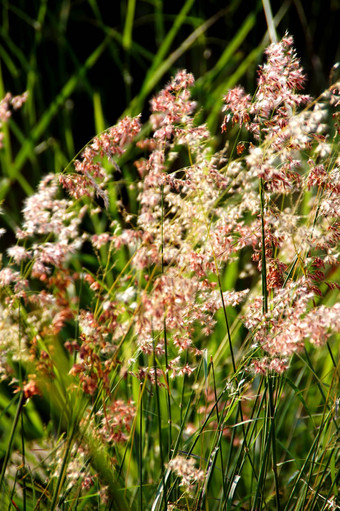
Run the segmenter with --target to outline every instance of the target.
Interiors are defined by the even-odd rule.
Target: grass
[[[227,134],[221,134],[223,96],[240,82],[255,92],[249,103],[259,106],[254,76],[269,40],[266,23],[273,41],[276,28],[283,35],[293,7],[284,1],[278,11],[259,1],[244,16],[239,0],[215,9],[187,0],[178,12],[167,10],[164,2],[129,2],[120,6],[119,21],[113,28],[103,7],[94,0],[52,11],[46,1],[28,9],[24,2],[2,2],[0,97],[11,87],[14,95],[29,90],[28,101],[2,127],[4,147],[0,150],[2,218],[5,229],[0,277],[0,423],[0,509],[41,510],[254,510],[336,510],[339,505],[339,375],[337,228],[336,210],[339,156],[336,109],[325,96],[292,108],[288,116],[307,134],[308,142],[292,137],[292,147],[278,140],[286,134],[276,107],[260,127],[260,140],[237,122],[241,102],[226,101]],[[183,64],[198,77],[190,88],[181,74],[174,82],[164,112],[182,112],[167,125],[149,117],[148,101]],[[327,132],[321,133],[300,122],[305,117],[312,124],[314,103],[327,107]],[[94,43],[80,51],[74,46],[72,29],[82,24],[93,29]],[[112,130],[107,125],[142,112],[141,129],[122,123]],[[107,153],[83,156],[94,141]],[[55,185],[54,176],[40,183],[49,168],[65,186]],[[26,251],[22,259],[6,249],[14,245]],[[47,43],[54,52],[59,41],[54,65],[48,59]],[[235,20],[227,42],[220,33]],[[261,151],[261,164],[254,164],[254,146]],[[299,166],[286,169],[286,161],[299,160]],[[76,172],[77,160],[84,163],[85,172]],[[121,94],[111,97],[114,80]],[[13,33],[13,19],[24,29]],[[167,139],[159,130],[164,126],[171,131]],[[109,75],[108,62],[114,66],[115,76]],[[188,90],[199,106],[190,105]],[[19,224],[25,235],[22,239],[16,234]],[[309,37],[318,33],[311,22]],[[26,36],[28,52],[21,50]],[[99,88],[98,77],[108,83]],[[108,135],[109,153],[103,141]]]

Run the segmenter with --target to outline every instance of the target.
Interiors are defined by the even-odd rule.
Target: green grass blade
[[[142,86],[139,94],[131,102],[130,106],[125,111],[123,115],[129,114],[134,115],[140,112],[142,109],[145,99],[148,95],[155,87],[163,77],[175,63],[193,44],[200,36],[222,16],[225,11],[224,9],[200,25],[190,36],[186,38],[184,42],[166,58],[162,60],[156,67],[155,62],[158,63],[159,59],[157,57],[160,53],[158,52],[156,58],[151,67],[152,71],[149,72]]]
[[[58,111],[60,107],[71,94],[79,82],[86,73],[95,63],[100,57],[108,43],[106,38],[92,53],[78,72],[69,79],[49,108],[44,114],[38,124],[33,129],[31,135],[31,139],[25,143],[18,153],[15,159],[12,171],[13,177],[17,177],[31,152],[32,144],[36,143],[44,133],[51,121]]]
[[[125,24],[123,34],[123,38],[122,42],[123,46],[126,50],[129,50],[131,46],[132,36],[134,17],[135,14],[136,0],[128,0],[127,7],[127,12],[125,20]]]
[[[22,408],[24,404],[25,398],[24,394],[22,391],[20,394],[16,411],[13,421],[12,426],[10,433],[6,451],[4,459],[0,476],[0,492],[2,491],[2,487],[4,480],[6,470],[10,457],[14,440],[15,432],[22,412]]]

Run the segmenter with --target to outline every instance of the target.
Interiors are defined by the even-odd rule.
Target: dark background
[[[2,1],[2,20],[1,43],[3,57],[5,52],[10,56],[16,68],[16,77],[7,67],[3,58],[1,64],[6,89],[18,94],[27,88],[27,69],[20,68],[20,59],[14,47],[21,49],[36,75],[35,89],[37,116],[41,116],[48,106],[60,92],[67,78],[73,75],[105,37],[105,31],[112,28],[119,34],[123,34],[128,1],[92,2],[87,0],[46,2],[46,12],[40,22],[38,18],[43,1]],[[94,90],[100,93],[107,124],[113,124],[138,93],[150,63],[132,49],[124,48],[113,37],[93,67],[80,77],[70,98],[73,104],[71,118],[76,145],[81,147],[94,133],[91,95]],[[271,2],[273,16],[281,9],[285,13],[277,28],[278,38],[287,30],[294,36],[295,46],[308,77],[307,92],[317,95],[328,85],[328,78],[331,67],[340,58],[339,45],[339,0],[307,1],[292,0],[287,2]],[[257,12],[255,25],[239,50],[245,56],[261,42],[266,30],[266,23],[261,2],[244,1],[196,0],[189,12],[188,21],[182,25],[172,46],[173,51],[192,33],[195,24],[210,18],[227,6],[229,10],[208,29],[203,40],[198,41],[176,62],[171,71],[184,67],[193,72],[197,78],[213,67],[227,43],[235,34],[252,7]],[[181,2],[162,1],[164,33],[157,33],[154,20],[155,8],[150,1],[137,0],[134,19],[133,40],[151,53],[155,53],[162,39],[175,21]],[[49,128],[45,135],[63,139],[63,125],[58,126],[58,119]],[[241,80],[247,86],[254,87],[254,74],[250,73]]]
[[[178,68],[184,68],[194,73],[197,83],[194,94],[202,107],[202,120],[209,118],[209,128],[219,134],[221,118],[211,113],[226,92],[229,76],[237,76],[237,81],[252,93],[256,86],[256,68],[263,60],[263,48],[270,42],[265,37],[267,27],[262,1],[220,0],[194,0],[163,59],[167,59],[205,21],[215,17],[214,21],[153,85],[152,89],[141,98],[140,90],[156,53],[169,32],[178,21],[180,9],[188,2],[145,0],[136,1],[130,45],[124,38],[128,7],[134,3],[128,0],[122,1],[69,0],[53,1],[1,0],[0,73],[1,95],[10,90],[15,95],[29,89],[30,99],[22,111],[13,115],[12,162],[34,189],[44,173],[61,171],[67,163],[99,130],[114,124],[123,113],[136,114],[143,111],[143,120],[147,118],[150,97],[165,84]],[[306,92],[317,97],[329,84],[329,75],[332,67],[340,58],[339,38],[340,0],[287,0],[271,3],[273,15],[278,19],[277,34],[280,39],[287,30],[294,37],[296,50],[307,75]],[[0,194],[6,211],[10,211],[15,222],[19,221],[21,203],[29,192],[18,180],[2,159],[1,175],[11,179]],[[223,67],[215,67],[225,48],[239,33],[245,21],[253,14],[255,21],[246,36],[241,39]],[[28,157],[14,159],[28,140],[31,150]],[[253,51],[254,55],[249,65],[237,75],[243,63]],[[102,122],[95,121],[99,100],[103,114]],[[91,54],[92,62],[86,62]]]

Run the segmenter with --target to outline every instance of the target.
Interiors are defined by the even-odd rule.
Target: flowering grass
[[[16,243],[7,250],[0,270],[1,376],[2,465],[0,479],[0,509],[115,509],[304,510],[336,509],[339,504],[339,348],[337,343],[340,319],[338,269],[339,227],[339,83],[334,83],[316,100],[302,93],[305,77],[293,48],[293,38],[286,34],[282,40],[266,48],[264,64],[259,67],[257,90],[250,96],[241,86],[226,91],[221,101],[223,143],[219,150],[207,125],[199,122],[199,106],[192,98],[194,76],[183,69],[151,100],[149,121],[142,123],[140,115],[126,117],[91,140],[61,173],[46,174],[35,192],[24,201],[22,225],[16,229]],[[6,96],[1,103],[0,115],[3,137],[12,110],[27,98]],[[133,165],[139,180],[131,179]]]

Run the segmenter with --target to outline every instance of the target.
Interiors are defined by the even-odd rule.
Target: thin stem
[[[26,467],[25,445],[25,434],[24,423],[23,410],[21,410],[21,435],[22,457],[22,461],[23,475],[22,479],[23,493],[23,511],[26,511],[26,493],[27,495],[26,486],[26,474],[27,476]]]
[[[60,494],[66,475],[66,471],[73,442],[74,435],[75,431],[75,427],[73,424],[67,444],[59,475],[56,488],[55,489],[51,506],[50,505],[50,510],[53,511],[55,510]]]
[[[264,203],[264,181],[262,177],[260,180],[260,193],[261,215],[261,228],[262,248],[261,263],[262,285],[263,307],[263,314],[266,314],[268,311],[268,299],[267,282],[266,259],[265,234]]]
[[[26,511],[26,497],[27,493],[26,488],[26,467],[25,444],[25,438],[24,419],[21,407],[20,419],[21,417],[21,436],[22,456],[22,460],[23,476],[22,480],[23,490],[23,511]],[[18,320],[19,342],[19,351],[20,355],[19,370],[19,377],[20,385],[23,386],[22,367],[22,362],[21,358],[22,350],[22,345],[21,340],[22,342],[21,325],[21,301],[19,298],[18,313]]]
[[[272,44],[273,43],[277,43],[278,38],[277,37],[274,19],[272,14],[271,7],[269,0],[262,0],[263,7],[265,14],[269,35]]]
[[[140,507],[140,511],[143,511],[143,388],[142,390],[143,385],[141,381],[140,386],[141,393],[140,402],[140,417],[139,430],[140,428],[139,435],[139,472],[140,486],[139,499]]]
[[[164,342],[165,358],[166,370],[167,392],[167,399],[168,421],[169,426],[168,429],[168,452],[170,453],[172,446],[172,427],[171,404],[171,399],[170,382],[169,375],[168,352],[167,332],[166,319],[166,311],[164,306],[164,313],[163,332]],[[165,186],[161,185],[161,271],[163,275],[164,269],[164,187]]]
[[[272,378],[270,374],[268,376],[268,384],[269,404],[269,408],[271,425],[270,432],[271,430],[272,452],[272,464],[274,475],[275,484],[276,502],[276,506],[278,511],[281,509],[280,504],[280,493],[279,495],[280,490],[278,474],[277,469],[276,444],[275,415],[275,408],[274,404],[273,393]]]
[[[2,469],[0,477],[0,491],[3,483],[6,470],[9,459],[10,458],[11,450],[14,438],[15,431],[18,423],[22,408],[23,404],[24,404],[25,400],[24,392],[21,392],[15,416],[13,422],[8,444],[7,448],[2,467]]]
[[[223,473],[224,475],[224,468],[223,457],[222,446],[220,449],[220,459],[222,475],[222,483],[223,499],[225,499],[226,492],[225,487]],[[214,390],[215,399],[215,403],[217,403],[217,398],[216,381],[214,368],[213,359],[211,359],[211,365],[213,378]],[[218,406],[219,405],[215,404],[216,408],[216,416],[220,431],[220,435],[222,436],[223,430],[223,421],[221,421],[219,415]]]
[[[236,374],[236,366],[235,359],[233,351],[231,335],[230,331],[228,318],[222,290],[222,285],[220,277],[219,272],[217,272],[220,294],[221,298],[224,317],[227,331],[228,342],[231,355],[233,370],[234,374]]]
[[[157,372],[157,366],[155,350],[155,337],[153,334],[153,364],[154,368],[155,388],[156,398],[157,414],[158,426],[159,444],[160,456],[161,470],[163,482],[164,494],[163,492],[164,509],[167,510],[167,497],[166,495],[167,491],[166,480],[165,482],[164,471],[165,467],[164,460],[162,438],[161,411],[160,406],[160,400],[158,383]]]

